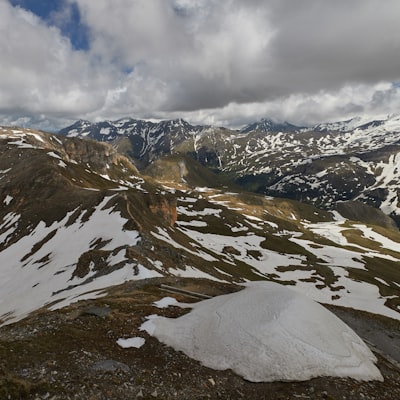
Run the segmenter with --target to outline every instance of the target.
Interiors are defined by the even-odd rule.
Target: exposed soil
[[[171,278],[164,278],[127,283],[109,291],[107,296],[98,299],[79,302],[61,310],[50,312],[43,310],[18,323],[0,328],[0,399],[89,399],[93,400],[118,399],[307,399],[400,399],[400,369],[378,353],[378,366],[385,378],[384,382],[359,382],[352,379],[318,378],[302,382],[250,383],[230,371],[214,371],[163,344],[138,329],[147,316],[153,314],[176,317],[188,311],[175,307],[160,309],[151,304],[165,296],[172,296],[182,302],[198,301],[183,294],[171,294],[160,289],[160,284],[163,283],[210,295],[218,295],[240,289],[236,286],[203,280]],[[363,337],[374,343],[383,354],[392,352],[391,357],[396,358],[400,343],[399,322],[351,310],[334,308],[335,312]],[[136,337],[143,337],[147,342],[140,348],[122,348],[115,342],[120,338]]]

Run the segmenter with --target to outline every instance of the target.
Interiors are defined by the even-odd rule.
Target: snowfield
[[[0,263],[2,267],[0,273],[0,323],[7,324],[17,321],[40,307],[53,303],[52,309],[63,307],[73,302],[89,297],[93,298],[99,295],[98,291],[107,287],[122,283],[128,280],[141,279],[160,275],[155,271],[150,271],[126,258],[125,253],[126,247],[136,244],[141,239],[138,232],[123,229],[127,220],[109,206],[110,197],[106,197],[95,208],[87,222],[81,221],[87,210],[83,210],[73,223],[68,223],[74,212],[67,213],[64,219],[49,226],[42,221],[30,233],[0,252]],[[101,250],[112,252],[106,260],[110,267],[114,266],[115,270],[104,276],[97,276],[92,264],[90,266],[90,272],[82,278],[72,275],[82,254],[94,248],[98,241],[102,242]],[[6,244],[17,229],[19,216],[10,213],[0,227],[4,232],[0,238]]]
[[[202,257],[207,262],[213,257],[233,266],[246,265],[256,274],[269,280],[275,275],[274,281],[281,283],[291,281],[295,290],[319,302],[353,308],[387,316],[394,319],[400,319],[400,313],[386,304],[390,295],[381,292],[377,282],[373,283],[352,278],[348,270],[366,270],[366,257],[389,260],[396,262],[400,259],[395,252],[400,250],[400,244],[376,232],[372,228],[360,223],[354,224],[342,216],[337,212],[333,212],[334,221],[312,223],[305,220],[300,222],[302,227],[313,234],[314,238],[310,240],[304,238],[304,232],[279,229],[279,225],[268,221],[269,216],[266,212],[263,219],[241,212],[245,217],[246,226],[238,222],[236,227],[223,218],[223,212],[216,213],[209,218],[204,218],[204,209],[192,200],[188,202],[181,196],[177,222],[175,229],[188,237],[192,246],[198,249],[198,253],[191,253]],[[263,240],[268,244],[268,239],[271,235],[286,238],[317,258],[320,269],[316,268],[314,263],[309,264],[306,255],[293,253],[280,252],[262,247]],[[371,248],[353,242],[345,236],[350,230],[356,230],[360,236],[379,244],[379,248]],[[213,218],[218,220],[217,226],[227,226],[231,235],[213,233]],[[182,211],[186,208],[200,209],[200,216],[196,219]],[[160,238],[177,247],[167,232],[159,230]],[[214,203],[215,195],[203,188],[202,192],[206,198]],[[227,199],[220,209],[236,210]],[[329,283],[324,272],[334,279],[333,284]],[[203,222],[207,222],[208,232],[201,228]],[[234,253],[228,253],[223,250],[228,247],[234,249]],[[296,216],[291,213],[288,218],[292,219]],[[208,249],[208,254],[204,253],[201,249]],[[190,277],[196,277],[197,269]],[[252,250],[257,256],[252,256]],[[191,220],[187,222],[188,215]]]
[[[176,319],[151,316],[140,328],[168,345],[209,367],[218,370],[231,369],[251,382],[292,381],[306,380],[320,376],[348,377],[360,380],[384,380],[375,364],[376,358],[360,338],[344,323],[330,312],[317,303],[279,284],[268,282],[247,283],[244,290],[231,294],[220,296],[194,304],[190,313]]]

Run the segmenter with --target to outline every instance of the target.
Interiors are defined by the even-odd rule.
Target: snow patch
[[[121,338],[117,340],[117,344],[121,347],[124,348],[138,348],[142,347],[145,343],[145,339],[141,337],[133,337],[131,338],[126,338],[128,339]]]
[[[54,152],[49,152],[46,154],[54,158],[62,160],[60,159],[62,159],[59,155]]]
[[[374,363],[376,358],[360,338],[341,320],[317,303],[281,285],[269,282],[252,282],[242,291],[227,295],[220,296],[194,304],[192,312],[176,319],[152,316],[140,327],[166,344],[211,368],[218,370],[231,369],[251,382],[292,381],[306,380],[319,376],[349,377],[359,380],[384,380]]]
[[[3,201],[3,202],[5,205],[9,205],[13,199],[13,197],[9,195],[7,195]]]
[[[117,212],[113,212],[109,205],[110,197],[105,197],[95,208],[88,221],[82,222],[86,209],[71,223],[70,218],[74,212],[68,212],[63,219],[48,226],[42,221],[27,235],[0,251],[0,294],[0,319],[8,315],[0,324],[15,322],[35,310],[50,303],[54,303],[53,309],[62,307],[78,300],[81,296],[90,292],[92,298],[99,294],[92,292],[129,280],[160,276],[155,270],[150,272],[142,266],[134,264],[126,258],[124,249],[128,246],[137,244],[140,239],[138,231],[123,230],[126,220]],[[111,252],[108,262],[110,267],[115,266],[116,270],[105,276],[97,276],[90,282],[86,282],[88,275],[83,278],[73,277],[73,273],[81,255],[91,249],[96,241],[103,242],[102,250]],[[1,240],[7,245],[17,227],[19,216],[11,213],[5,216],[1,228]]]
[[[397,252],[400,252],[400,243],[392,240],[376,232],[371,228],[364,225],[354,225],[354,228],[360,229],[362,231],[363,237],[374,241],[380,244],[380,247]]]
[[[171,297],[165,297],[157,301],[152,304],[158,308],[167,308],[172,305],[176,306],[180,304],[179,303],[175,298]]]

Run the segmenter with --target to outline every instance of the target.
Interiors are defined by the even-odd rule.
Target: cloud
[[[0,51],[1,55],[0,72],[0,107],[1,111],[36,113],[52,113],[64,115],[76,112],[84,112],[99,106],[100,101],[96,98],[96,94],[101,94],[104,79],[101,76],[101,72],[91,65],[89,60],[83,52],[73,50],[68,39],[62,36],[57,28],[48,26],[32,14],[20,8],[13,8],[3,1],[0,5],[0,24],[1,28]]]
[[[81,27],[88,36],[88,47],[81,51],[72,45],[64,30],[49,26],[29,12],[13,7],[5,0],[0,0],[0,27],[3,31],[0,40],[1,61],[0,66],[0,113],[18,118],[44,116],[45,120],[64,121],[81,117],[94,120],[126,116],[157,117],[183,116],[196,122],[210,122],[233,125],[267,116],[298,122],[317,122],[327,119],[342,118],[359,113],[390,113],[399,108],[399,87],[391,84],[400,80],[400,43],[397,17],[400,12],[400,3],[396,0],[387,0],[384,8],[378,0],[335,1],[305,0],[298,4],[288,0],[227,0],[223,2],[216,0],[65,0],[64,8],[52,16],[56,22],[62,14],[70,24],[72,10],[79,9]]]
[[[350,2],[342,1],[332,2],[312,0],[302,2],[302,9],[288,7],[288,1],[281,2],[277,8],[275,18],[279,18],[279,32],[273,45],[273,57],[279,69],[278,79],[287,78],[290,90],[307,91],[341,87],[345,83],[355,82],[362,83],[375,83],[381,80],[394,80],[398,75],[400,42],[396,33],[398,27],[396,15],[400,12],[400,3],[393,1],[386,3],[387,7],[382,7],[376,0],[357,0]]]

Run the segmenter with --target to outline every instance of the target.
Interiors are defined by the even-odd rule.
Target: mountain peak
[[[387,131],[392,131],[400,129],[400,114],[390,114],[392,115],[380,116],[356,116],[352,118],[346,120],[329,122],[325,123],[321,123],[314,126],[314,130],[322,132],[330,131],[349,132],[358,129],[364,130],[377,128],[381,127],[383,129]]]
[[[168,120],[164,120],[159,123],[159,125],[166,126],[172,128],[187,127],[191,127],[192,125],[190,124],[185,120],[181,118],[175,118],[177,119]]]
[[[250,124],[241,129],[241,133],[248,133],[256,131],[265,132],[276,132],[284,131],[286,132],[291,131],[296,131],[302,128],[289,123],[285,121],[281,122],[274,121],[273,119],[267,118],[262,118],[260,121]]]

